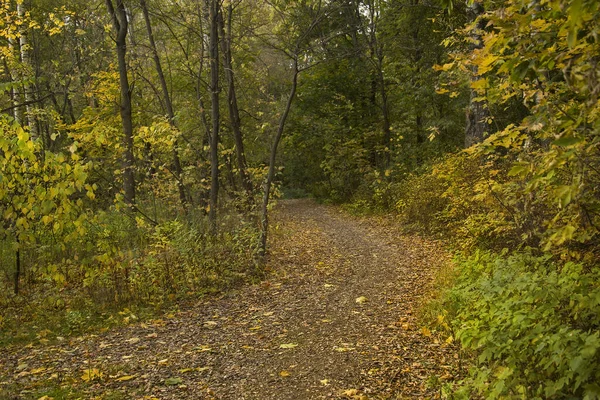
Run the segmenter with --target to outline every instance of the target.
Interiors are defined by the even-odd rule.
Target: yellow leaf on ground
[[[368,300],[365,296],[361,296],[355,299],[355,303],[362,304],[368,301]]]
[[[47,370],[46,369],[45,367],[39,367],[41,368],[37,368],[30,371],[30,374],[38,374]]]
[[[124,375],[126,376],[122,376],[116,379],[116,381],[121,381],[119,382],[128,381],[133,379],[137,376],[135,375]]]
[[[278,374],[282,377],[286,377],[290,376],[290,372],[285,370],[282,371]]]
[[[296,343],[288,343],[284,344],[281,344],[279,347],[283,349],[289,349],[297,347],[299,345]]]
[[[82,374],[81,379],[86,382],[89,382],[97,379],[101,379],[103,375],[102,371],[101,373],[97,368],[92,368],[88,369],[85,369]]]

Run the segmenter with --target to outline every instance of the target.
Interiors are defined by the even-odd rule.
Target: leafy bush
[[[455,286],[446,296],[449,308],[458,310],[452,323],[456,336],[464,347],[473,351],[474,363],[464,387],[476,392],[488,399],[502,398],[551,399],[577,398],[594,399],[600,398],[600,294],[600,272],[572,262],[562,264],[552,261],[549,256],[536,257],[523,253],[499,256],[485,253],[460,261],[461,270]]]

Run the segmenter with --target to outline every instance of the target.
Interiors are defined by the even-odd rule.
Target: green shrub
[[[511,256],[486,254],[478,254],[460,262],[461,270],[455,286],[446,296],[449,308],[457,310],[453,320],[453,330],[463,347],[472,351],[474,355],[473,365],[464,386],[488,399],[503,398],[546,399],[600,399],[600,272],[596,269],[586,269],[583,265],[570,262],[562,264],[552,261],[549,256],[537,257],[520,253]]]

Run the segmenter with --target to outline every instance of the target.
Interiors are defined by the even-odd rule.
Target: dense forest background
[[[435,329],[448,331],[468,352],[475,367],[459,386],[464,396],[477,392],[486,398],[600,398],[600,274],[598,269],[600,213],[600,68],[600,3],[595,0],[307,0],[297,1],[85,0],[2,0],[0,24],[0,213],[1,326],[8,342],[28,339],[32,323],[77,333],[101,310],[145,305],[158,308],[167,302],[217,290],[263,276],[262,258],[268,250],[269,214],[273,198],[312,196],[322,201],[342,204],[351,212],[384,212],[401,221],[407,229],[445,239],[457,251],[456,268],[442,295],[430,305]]]

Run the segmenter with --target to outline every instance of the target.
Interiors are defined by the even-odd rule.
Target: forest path
[[[323,206],[308,200],[282,201],[272,221],[278,226],[268,261],[270,278],[258,285],[247,286],[221,297],[204,300],[193,307],[162,319],[134,325],[95,336],[82,337],[54,346],[26,348],[9,355],[0,353],[1,375],[14,376],[12,387],[21,389],[60,380],[66,385],[79,385],[84,398],[185,399],[382,399],[435,398],[440,394],[430,387],[433,375],[446,380],[455,368],[457,356],[453,347],[422,333],[415,316],[416,310],[432,282],[434,272],[449,259],[438,244],[417,237],[401,235],[393,226],[375,218],[354,218],[333,207]],[[86,368],[92,372],[92,380],[83,386],[82,375]],[[14,398],[32,398],[33,393],[21,390]]]

